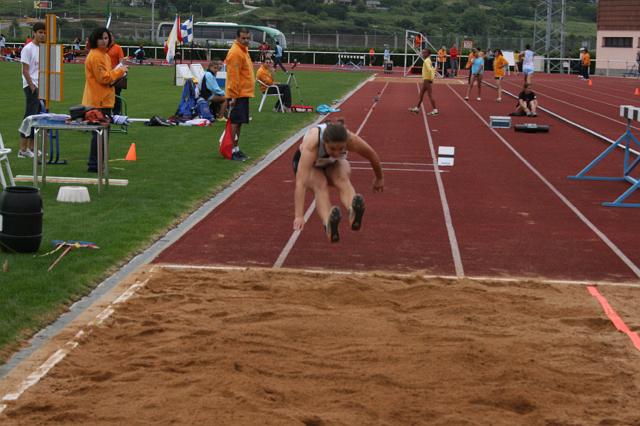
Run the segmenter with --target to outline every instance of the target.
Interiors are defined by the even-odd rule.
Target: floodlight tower
[[[566,7],[566,0],[539,0],[535,10],[534,27],[534,38],[533,49],[539,53],[543,53],[548,58],[563,58],[565,53],[565,29]],[[561,69],[562,61],[548,61],[546,63],[548,72]]]

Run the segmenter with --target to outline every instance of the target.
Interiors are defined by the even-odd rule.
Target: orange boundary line
[[[595,286],[588,286],[587,288],[590,294],[597,299],[606,314],[618,331],[625,333],[630,339],[636,348],[640,351],[640,336],[636,332],[632,332],[629,328],[615,311],[609,304],[605,297],[603,296]]]

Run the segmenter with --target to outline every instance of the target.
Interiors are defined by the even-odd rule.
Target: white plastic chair
[[[1,133],[0,135],[0,182],[2,185],[3,189],[7,187],[7,183],[2,166],[4,164],[7,173],[10,186],[14,186],[15,184],[14,178],[11,170],[8,155],[13,151],[10,149],[5,147],[3,141]]]
[[[257,81],[261,86],[265,88],[259,107],[258,111],[261,112],[265,101],[268,96],[277,96],[279,101],[280,109],[282,113],[285,113],[284,104],[283,106],[282,97],[278,85],[268,85],[257,78]],[[275,88],[276,93],[269,93],[269,88]]]

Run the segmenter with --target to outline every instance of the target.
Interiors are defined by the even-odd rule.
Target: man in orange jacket
[[[254,92],[255,80],[253,70],[253,64],[248,52],[248,48],[251,36],[249,30],[245,28],[239,28],[237,31],[237,37],[229,51],[226,57],[227,74],[226,83],[226,98],[229,99],[229,117],[232,127],[233,145],[232,160],[239,161],[244,161],[248,158],[239,148],[239,142],[240,132],[242,124],[249,123],[249,99],[254,97]]]

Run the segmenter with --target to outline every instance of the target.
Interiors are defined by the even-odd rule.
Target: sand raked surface
[[[158,270],[141,290],[91,333],[59,365],[0,415],[1,425],[68,424],[113,425],[133,424],[240,425],[640,425],[640,355],[626,335],[617,332],[596,301],[583,286],[538,284],[534,282],[489,283],[381,275],[334,275],[272,270],[225,271],[197,270]],[[640,323],[640,289],[604,287],[600,289],[631,328],[637,330]]]

